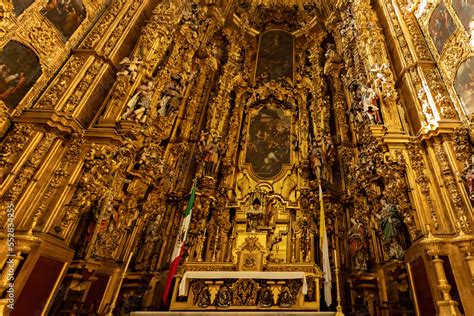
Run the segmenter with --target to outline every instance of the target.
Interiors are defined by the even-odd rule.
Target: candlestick
[[[337,260],[337,252],[335,248],[334,250],[334,257],[335,267],[336,281],[337,295],[337,299],[336,316],[344,316],[343,310],[341,304],[340,288],[339,283],[339,272]]]

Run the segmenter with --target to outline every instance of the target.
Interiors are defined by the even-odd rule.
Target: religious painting
[[[464,27],[468,30],[469,30],[469,25],[474,15],[474,1],[472,0],[452,0],[452,5],[456,12]]]
[[[16,16],[18,16],[35,1],[33,0],[13,0],[13,10]]]
[[[10,108],[14,109],[27,93],[42,73],[38,57],[35,54],[31,49],[15,41],[10,41],[0,51],[0,99]]]
[[[256,74],[256,78],[274,80],[272,79],[287,78],[293,81],[293,36],[287,32],[275,30],[264,33],[261,35],[258,53],[258,58]]]
[[[285,164],[290,164],[290,131],[291,119],[289,116],[285,116],[283,111],[275,106],[271,105],[262,109],[251,117],[249,127],[249,139],[247,147],[246,159],[246,163],[251,164],[254,173],[259,177],[268,179],[277,175]]]
[[[441,52],[445,43],[453,32],[456,30],[456,26],[451,16],[444,3],[441,2],[434,11],[432,16],[430,20],[428,29],[438,51]]]
[[[457,93],[468,115],[474,114],[474,58],[470,58],[459,66],[454,85]]]
[[[86,16],[86,11],[82,2],[82,0],[49,0],[47,5],[40,12],[59,30],[62,35],[63,39],[66,40],[73,34],[80,25]]]

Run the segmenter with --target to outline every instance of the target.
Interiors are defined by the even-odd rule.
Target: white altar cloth
[[[307,294],[307,284],[305,274],[304,272],[262,272],[254,271],[256,272],[248,271],[187,271],[184,275],[179,286],[179,296],[185,296],[188,294],[189,286],[189,280],[192,279],[262,279],[277,280],[298,279],[302,279],[303,282],[302,291],[303,294]]]

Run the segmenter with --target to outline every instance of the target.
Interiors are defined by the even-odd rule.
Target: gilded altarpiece
[[[467,12],[473,7],[464,1],[361,0],[347,1],[157,1],[153,0],[81,1],[9,1],[0,3],[0,91],[2,148],[0,182],[0,223],[6,228],[6,211],[13,204],[16,244],[7,263],[5,235],[1,235],[0,313],[8,314],[8,271],[14,271],[17,302],[27,302],[34,288],[40,295],[17,311],[24,314],[125,313],[142,310],[319,310],[350,314],[391,315],[399,312],[422,315],[425,310],[442,315],[472,314],[473,246],[473,184],[470,73],[473,56]],[[180,226],[194,179],[197,186],[191,221],[171,295],[162,297],[176,240],[183,236]],[[320,221],[323,209],[328,239],[329,274],[323,279]],[[331,283],[333,296],[329,307],[323,297]],[[48,274],[37,273],[48,266]]]

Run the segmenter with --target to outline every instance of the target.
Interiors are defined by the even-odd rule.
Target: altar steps
[[[154,312],[150,311],[144,312],[131,312],[130,316],[151,316],[155,315],[160,316],[200,316],[198,315],[206,316],[210,315],[215,316],[228,316],[231,314],[237,314],[240,316],[257,316],[261,315],[266,316],[287,316],[285,315],[294,316],[334,316],[336,312],[322,312],[300,311],[277,311],[279,310],[261,311],[250,312],[234,311],[236,310],[230,311],[202,311],[162,312]]]

